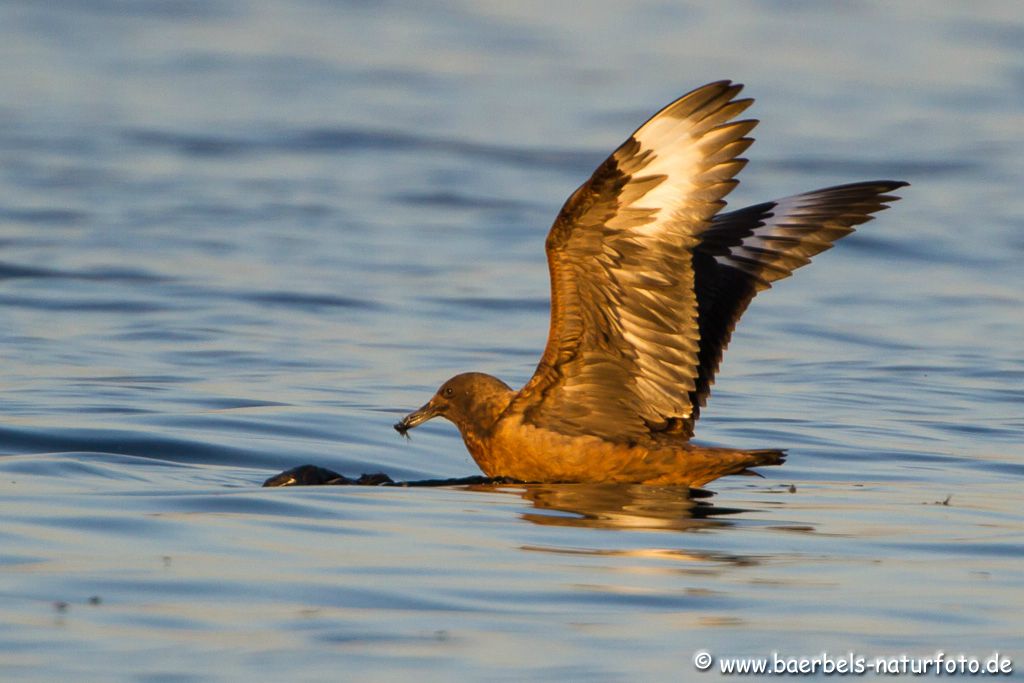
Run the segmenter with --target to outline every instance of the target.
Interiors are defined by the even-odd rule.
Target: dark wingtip
[[[401,436],[407,439],[411,439],[409,433],[409,427],[407,427],[404,420],[394,424],[393,427]]]
[[[886,202],[893,202],[898,201],[903,198],[899,195],[889,194],[899,189],[910,186],[910,182],[894,180],[882,180],[877,183],[882,189],[881,193],[877,197],[879,201]],[[888,206],[883,206],[882,209],[888,208]]]
[[[877,186],[880,187],[883,193],[891,192],[901,188],[910,186],[909,182],[897,180],[881,180],[877,181],[874,181]],[[894,199],[899,199],[899,197],[895,197]]]

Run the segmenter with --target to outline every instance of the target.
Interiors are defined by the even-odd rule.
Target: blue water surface
[[[3,680],[161,681],[306,680],[689,680],[697,650],[725,656],[1004,654],[1023,669],[1024,292],[1024,17],[1017,2],[933,3],[461,2],[104,0],[54,4],[12,0],[0,5],[0,671]],[[899,204],[754,302],[738,329],[697,432],[706,443],[789,449],[785,466],[716,481],[712,498],[650,487],[356,488],[260,489],[266,476],[309,461],[352,475],[383,470],[397,479],[456,477],[478,473],[451,424],[429,423],[407,444],[389,426],[455,372],[479,369],[519,386],[531,375],[547,335],[548,284],[543,237],[566,196],[648,115],[691,88],[723,77],[746,83],[760,123],[732,207],[848,181],[888,178],[910,181]]]

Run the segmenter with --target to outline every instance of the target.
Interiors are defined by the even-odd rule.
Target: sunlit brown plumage
[[[755,120],[733,121],[753,100],[735,99],[742,86],[724,80],[698,88],[667,106],[631,135],[566,202],[548,234],[546,246],[552,289],[551,319],[547,346],[533,376],[518,393],[492,376],[471,372],[449,379],[428,403],[394,426],[402,433],[433,417],[442,415],[457,425],[472,456],[487,475],[546,482],[620,482],[697,485],[759,465],[780,464],[783,454],[776,450],[747,451],[699,446],[689,441],[735,324],[755,294],[804,264],[898,198],[887,194],[906,182],[874,181],[827,188],[726,213],[719,213],[746,160],[737,157],[750,146]]]

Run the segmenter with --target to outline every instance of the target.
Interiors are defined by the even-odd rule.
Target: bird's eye
[[[444,396],[449,398],[453,396],[454,395],[454,391],[452,387],[445,387],[442,392]]]

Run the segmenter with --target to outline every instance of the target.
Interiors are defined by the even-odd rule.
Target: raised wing
[[[734,99],[742,86],[723,81],[700,87],[661,110],[623,143],[567,201],[547,237],[547,251],[552,287],[551,325],[546,349],[535,373],[511,405],[531,423],[568,434],[590,434],[624,442],[654,431],[677,429],[690,422],[695,412],[691,397],[697,390],[700,338],[692,256],[701,233],[709,228],[745,161],[737,158],[753,141],[745,136],[757,123],[753,120],[730,122],[753,102]]]
[[[772,282],[789,276],[796,269],[810,262],[811,257],[832,247],[834,242],[853,232],[855,226],[866,222],[898,198],[887,193],[908,184],[900,181],[880,180],[831,187],[749,207],[715,216],[710,228],[702,233],[693,257],[700,337],[699,364],[695,389],[689,393],[693,409],[690,420],[696,420],[700,408],[704,405],[734,327],[756,293],[771,286]]]

